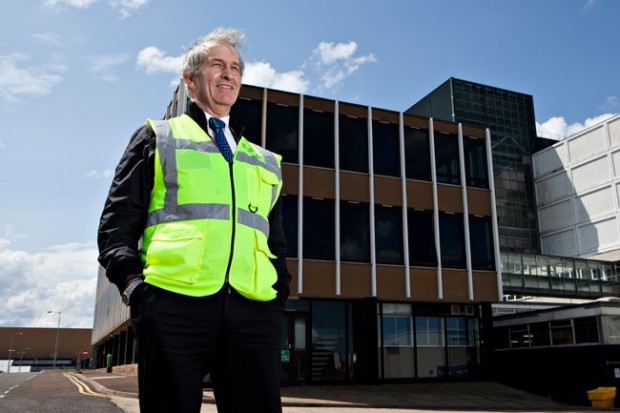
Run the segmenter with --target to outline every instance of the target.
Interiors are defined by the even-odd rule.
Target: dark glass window
[[[516,326],[510,326],[510,344],[511,348],[522,348],[530,346],[531,338],[528,330],[527,325],[520,325]]]
[[[369,205],[362,203],[341,202],[340,207],[340,234],[341,244],[340,246],[341,260],[345,261],[364,262],[370,262],[370,245],[369,241],[370,237],[369,221]]]
[[[398,125],[394,124],[390,124],[378,121],[373,121],[373,165],[375,174],[400,177],[399,136]]]
[[[257,100],[239,98],[236,103],[232,106],[230,114],[231,119],[243,126],[244,130],[243,135],[247,140],[256,144],[261,145],[261,122],[262,102]]]
[[[531,346],[546,346],[550,345],[550,340],[549,327],[547,322],[536,323],[530,324]]]
[[[442,266],[448,268],[466,268],[465,257],[463,219],[463,214],[450,214],[440,212],[439,217],[441,258]]]
[[[439,183],[456,184],[456,185],[460,184],[459,160],[458,147],[458,140],[456,135],[452,134],[435,133],[434,138],[436,169],[437,180]]]
[[[303,250],[304,258],[312,259],[335,260],[335,244],[334,240],[335,236],[335,218],[334,201],[310,198],[307,197],[303,199]]]
[[[408,233],[409,247],[410,265],[421,266],[437,266],[437,257],[435,243],[433,220],[433,214],[429,211],[424,211],[408,210]]]
[[[491,270],[495,268],[493,241],[492,232],[491,219],[488,217],[482,217],[470,216],[469,219],[470,243],[471,247],[471,256],[472,268],[475,269]]]
[[[467,185],[470,186],[482,188],[488,188],[489,186],[487,169],[486,150],[485,141],[482,139],[464,138],[464,153],[466,177]]]
[[[366,119],[360,119],[342,115],[339,118],[339,147],[340,169],[345,170],[359,172],[368,173],[368,128]]]
[[[552,341],[552,345],[570,345],[574,344],[573,327],[572,329],[571,320],[552,320],[550,323]]]
[[[510,348],[510,334],[509,327],[497,327],[493,329],[492,334],[493,344],[494,348],[499,349],[505,349]]]
[[[313,110],[304,109],[304,165],[315,166],[329,168],[334,168],[334,114],[318,112]]]
[[[596,317],[584,317],[582,318],[577,318],[573,320],[575,333],[575,344],[586,343],[598,343],[599,339],[597,319]]]
[[[431,180],[430,145],[428,131],[414,128],[405,128],[405,153],[406,175],[407,179],[415,179],[427,181]]]
[[[287,257],[297,258],[298,253],[298,243],[297,239],[298,235],[298,196],[294,195],[281,196],[282,202],[282,218],[286,241]]]
[[[375,228],[376,250],[376,257],[377,263],[386,264],[403,264],[402,219],[401,209],[398,207],[388,207],[377,205],[375,208]]]
[[[283,156],[283,162],[298,163],[298,153],[299,109],[295,107],[290,107],[269,103],[267,110],[267,128],[266,145],[267,149],[271,150]]]
[[[407,304],[384,303],[382,315],[383,339],[383,345],[386,347],[413,347],[413,322],[411,305]]]

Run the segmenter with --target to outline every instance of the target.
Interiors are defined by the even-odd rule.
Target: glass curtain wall
[[[447,368],[443,370],[443,376],[454,377],[469,377],[476,371],[479,359],[477,342],[478,330],[477,320],[473,319],[458,317],[448,317],[446,320],[448,358]]]
[[[441,377],[447,362],[445,332],[443,317],[423,316],[415,317],[417,357],[418,362],[417,371],[419,378],[428,378]]]
[[[378,322],[379,340],[378,344],[379,366],[379,375],[380,379],[467,377],[476,377],[479,366],[478,320],[474,317],[415,315],[412,305],[403,303],[381,303],[379,307]]]
[[[415,377],[415,356],[413,336],[413,319],[410,305],[406,304],[394,304],[386,303],[382,305],[383,309],[382,319],[382,357],[384,369],[383,370],[384,378],[410,378]]]

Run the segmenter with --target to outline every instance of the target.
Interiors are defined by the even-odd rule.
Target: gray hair
[[[213,46],[220,44],[227,44],[236,50],[239,56],[240,70],[242,76],[246,65],[245,64],[238,49],[244,37],[244,33],[240,29],[224,28],[219,27],[203,37],[196,40],[192,46],[186,51],[183,63],[183,73],[185,73],[190,77],[195,76],[200,68],[204,60],[209,54]]]

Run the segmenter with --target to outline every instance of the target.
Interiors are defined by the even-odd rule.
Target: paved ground
[[[554,412],[559,411],[568,412],[593,411],[589,406],[572,406],[496,383],[490,382],[453,382],[449,383],[422,383],[367,385],[341,385],[284,387],[282,391],[283,406],[310,407],[329,407],[408,409],[442,411],[504,411]],[[128,397],[137,397],[137,376],[95,371],[77,375],[101,392]],[[204,403],[213,403],[213,396],[210,390],[204,389]]]

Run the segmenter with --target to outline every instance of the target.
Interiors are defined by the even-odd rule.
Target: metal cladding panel
[[[608,146],[606,139],[604,125],[599,126],[601,127],[594,128],[570,138],[567,142],[570,161],[573,164],[605,152]]]
[[[572,183],[577,193],[598,186],[603,183],[609,182],[611,180],[610,171],[609,158],[605,156],[588,161],[572,169]]]
[[[110,283],[105,274],[105,270],[99,266],[98,275],[93,331],[92,338],[92,344],[95,344],[104,339],[115,331],[119,327],[130,319],[130,314],[129,307],[122,304],[120,294],[116,286]]]

